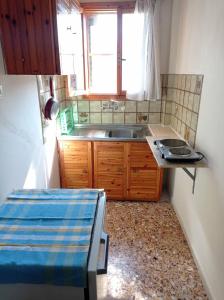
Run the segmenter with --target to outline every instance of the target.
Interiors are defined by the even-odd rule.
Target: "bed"
[[[82,300],[97,300],[97,274],[103,274],[107,272],[107,268],[109,237],[104,231],[104,218],[106,198],[103,190],[91,189],[76,190],[72,189],[49,189],[47,190],[17,190],[10,194],[6,200],[0,207],[0,294],[2,300],[43,300],[47,299],[62,300]]]

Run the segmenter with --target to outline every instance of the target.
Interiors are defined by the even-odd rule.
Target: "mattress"
[[[65,286],[82,287],[86,287],[87,283],[87,276],[86,276],[91,239],[98,199],[101,192],[99,190],[87,189],[83,190],[53,189],[49,190],[18,190],[10,194],[7,199],[0,207],[0,284],[22,283],[35,284],[47,284]]]

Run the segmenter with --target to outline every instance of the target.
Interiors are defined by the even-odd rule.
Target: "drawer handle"
[[[97,274],[107,274],[108,261],[109,243],[109,235],[104,232],[102,232],[101,241],[100,239],[100,244],[103,244],[104,246],[103,258],[102,259],[98,261],[97,272]]]

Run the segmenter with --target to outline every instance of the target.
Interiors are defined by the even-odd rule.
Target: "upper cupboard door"
[[[56,10],[55,1],[49,0],[24,0],[24,13],[26,25],[27,44],[28,48],[30,65],[30,74],[60,74],[59,59],[58,55],[56,23]]]
[[[0,35],[6,71],[7,74],[60,74],[60,70],[58,50],[57,40],[56,19],[56,5],[55,0],[21,0],[17,1],[13,0],[0,0],[1,24]]]
[[[27,66],[27,61],[25,62],[25,58],[27,58],[28,52],[26,41],[25,30],[24,10],[23,5],[23,1],[7,0],[0,0],[0,33],[1,43],[5,64],[6,69],[6,73],[11,74],[23,74],[28,71]]]

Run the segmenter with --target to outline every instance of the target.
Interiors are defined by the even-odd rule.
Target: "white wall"
[[[171,186],[172,192],[172,202],[181,221],[192,249],[212,298],[218,300],[224,299],[224,235],[223,231],[224,223],[224,186],[223,182],[224,174],[224,159],[223,155],[224,141],[224,136],[223,132],[224,126],[224,78],[223,74],[224,70],[224,20],[223,16],[224,8],[224,0],[218,0],[212,1],[208,0],[173,0],[173,8],[171,49],[169,73],[196,74],[204,74],[204,79],[199,118],[196,145],[199,149],[205,153],[208,159],[209,165],[209,169],[199,169],[196,184],[194,196],[191,192],[192,182],[181,169],[173,173]]]
[[[11,190],[17,188],[32,188],[57,187],[59,184],[59,177],[56,153],[55,152],[55,136],[49,139],[47,144],[43,147],[39,103],[38,98],[36,76],[8,76],[4,75],[0,77],[0,83],[3,87],[3,97],[0,97],[0,201],[2,201]],[[50,159],[46,159],[48,156]]]

